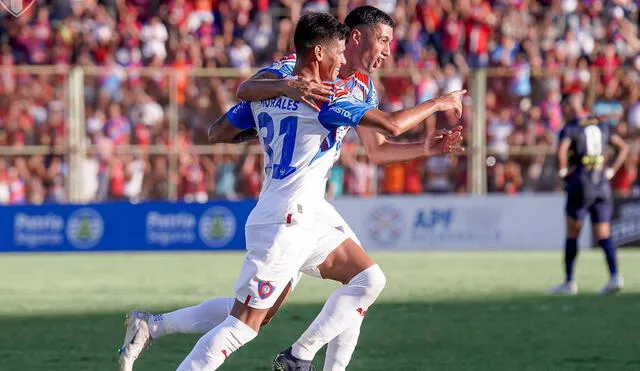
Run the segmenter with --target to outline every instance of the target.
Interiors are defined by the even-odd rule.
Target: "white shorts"
[[[317,229],[312,227],[311,223],[301,224],[275,224],[249,225],[245,227],[247,250],[243,263],[240,275],[234,287],[234,291],[237,300],[253,308],[262,309],[271,308],[289,282],[296,276],[313,251],[318,237]]]
[[[360,244],[352,229],[330,203],[325,201],[318,207],[313,220],[291,224],[276,224],[246,225],[245,230],[247,250],[240,275],[234,287],[237,300],[253,308],[262,309],[271,308],[290,281],[293,290],[301,278],[302,273],[321,278],[317,266],[323,263],[329,254],[348,238]]]
[[[359,245],[361,243],[351,228],[344,219],[328,201],[325,201],[319,205],[315,215],[314,222],[320,236],[314,249],[301,268],[300,274],[296,275],[292,281],[292,290],[301,279],[302,273],[319,278],[322,278],[317,267],[325,261],[328,255],[347,239],[351,239]]]

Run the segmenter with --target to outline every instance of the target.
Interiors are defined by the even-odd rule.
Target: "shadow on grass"
[[[473,301],[379,303],[371,308],[364,323],[360,342],[349,370],[563,370],[640,370],[640,294],[624,294],[614,297],[579,296],[570,298],[526,297],[499,300]],[[117,350],[124,334],[123,313],[88,313],[84,314],[0,317],[0,371],[47,370],[117,370]],[[291,304],[285,306],[272,323],[263,330],[256,340],[233,355],[222,369],[227,370],[269,370],[272,357],[295,340],[320,309],[320,304]],[[190,350],[199,335],[172,335],[158,340],[138,359],[136,370],[173,370]],[[318,355],[315,363],[320,366],[324,355]]]

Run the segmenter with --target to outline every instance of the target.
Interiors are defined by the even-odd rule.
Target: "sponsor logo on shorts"
[[[232,240],[236,233],[237,224],[235,216],[228,208],[220,206],[214,206],[205,211],[200,218],[198,228],[199,235],[202,241],[208,246],[215,248],[223,247],[226,245]]]
[[[402,213],[395,206],[389,205],[380,205],[372,210],[369,216],[369,232],[375,242],[376,242],[382,246],[391,246],[397,243],[404,232],[404,218]]]
[[[260,298],[264,300],[265,299],[269,297],[271,295],[275,288],[270,282],[264,281],[259,281],[258,284],[258,291]]]
[[[90,208],[83,208],[75,211],[68,218],[65,232],[68,240],[75,248],[82,249],[88,249],[93,247],[98,244],[102,237],[104,232],[104,225],[103,220],[99,213]]]

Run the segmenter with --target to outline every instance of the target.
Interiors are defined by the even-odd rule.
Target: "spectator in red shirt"
[[[492,13],[490,4],[482,0],[465,0],[460,4],[461,12],[465,17],[465,50],[467,54],[467,64],[472,68],[483,68],[488,66],[488,50],[489,40],[491,33],[491,27],[495,25],[496,19]]]

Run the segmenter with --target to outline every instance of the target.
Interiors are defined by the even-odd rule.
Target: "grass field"
[[[369,311],[350,370],[485,370],[489,371],[560,370],[640,370],[640,251],[621,251],[620,258],[628,289],[615,297],[600,297],[595,294],[607,279],[601,251],[584,251],[579,258],[577,276],[581,291],[578,297],[547,297],[542,292],[562,279],[560,252],[484,252],[374,253],[387,275],[388,284],[380,299]],[[194,304],[213,296],[229,296],[242,256],[235,253],[205,254],[175,254],[0,255],[0,370],[117,370],[117,349],[122,342],[124,312],[136,308],[160,312]],[[270,370],[271,357],[294,341],[321,308],[322,302],[337,285],[306,277],[278,316],[254,341],[233,355],[224,366],[223,370]],[[138,360],[136,370],[173,370],[190,350],[198,335],[172,335],[159,339]],[[315,364],[321,366],[324,355],[318,355]]]

